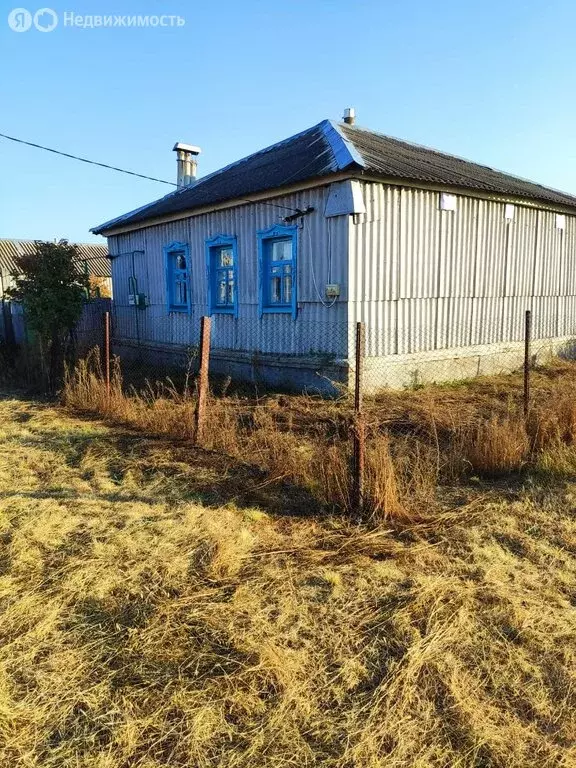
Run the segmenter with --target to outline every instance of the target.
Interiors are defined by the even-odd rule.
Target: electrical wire
[[[177,187],[176,183],[160,179],[135,172],[120,168],[67,153],[51,148],[0,133],[0,137],[22,144],[36,148],[85,163],[94,165],[141,178]]]
[[[295,213],[305,213],[297,208],[292,207],[279,204],[270,203],[262,200],[257,201],[244,198],[235,198],[242,202],[245,202],[253,204],[261,204],[285,210],[289,210]]]
[[[314,260],[312,250],[312,244],[311,225],[309,220],[307,230],[310,251],[309,258],[313,285],[317,296],[322,305],[327,308],[333,307],[338,298],[337,296],[330,302],[326,302],[317,285],[314,267]],[[327,219],[328,225],[328,234],[327,238],[328,244],[328,283],[331,279],[332,253],[330,227],[329,223],[331,219]],[[303,228],[306,226],[303,223]]]
[[[78,262],[82,262],[87,261],[87,262],[96,261],[102,261],[102,259],[106,259],[110,257],[106,253],[105,255],[93,257],[85,257],[79,256],[77,260]],[[95,243],[94,245],[100,245],[99,243]],[[85,242],[83,245],[87,245]]]
[[[39,149],[64,157],[111,170],[123,173],[140,178],[177,187],[176,183],[131,171],[107,164],[95,161],[41,145],[1,133],[0,137],[4,138],[11,141]],[[299,213],[299,209],[293,207],[262,201],[256,201],[245,198],[237,198],[242,202],[247,202],[253,204],[259,203],[284,210],[289,210],[295,213]]]

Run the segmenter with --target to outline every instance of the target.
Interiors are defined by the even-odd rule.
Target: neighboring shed
[[[93,280],[95,285],[100,285],[108,295],[112,296],[112,279],[111,264],[109,259],[107,246],[102,244],[80,243],[76,245],[78,252],[77,268],[79,272],[89,275]],[[19,256],[35,254],[35,240],[9,239],[1,238],[0,243],[0,299],[4,297],[4,292],[13,282],[12,276],[17,270],[16,260]]]
[[[147,349],[153,359],[176,358],[198,340],[199,317],[213,315],[213,370],[287,386],[329,388],[328,379],[348,379],[354,353],[353,330],[356,320],[366,322],[368,334],[367,384],[373,388],[508,369],[518,363],[522,349],[522,320],[525,309],[534,310],[534,335],[556,349],[576,335],[576,197],[451,155],[359,128],[349,114],[343,124],[328,120],[202,178],[195,179],[196,147],[177,145],[180,188],[165,197],[96,227],[93,232],[107,236],[113,265],[116,346],[123,355]]]

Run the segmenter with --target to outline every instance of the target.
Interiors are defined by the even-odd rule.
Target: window
[[[261,314],[278,312],[289,313],[295,318],[297,313],[296,280],[297,227],[277,225],[269,229],[258,233],[260,274],[260,306]]]
[[[206,248],[208,279],[208,302],[210,314],[221,313],[237,315],[237,307],[236,253],[237,251],[236,238],[220,235],[206,241]]]
[[[167,303],[169,311],[173,311],[190,312],[189,259],[189,249],[187,244],[175,242],[164,248],[167,292]]]

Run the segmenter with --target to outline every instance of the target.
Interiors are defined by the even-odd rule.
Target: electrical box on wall
[[[340,296],[340,284],[326,284],[326,297],[330,299],[334,299]]]
[[[133,306],[142,309],[146,308],[147,304],[146,295],[142,293],[133,294],[129,294],[128,301],[129,306]]]

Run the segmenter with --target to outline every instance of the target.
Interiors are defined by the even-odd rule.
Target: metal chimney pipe
[[[343,119],[344,123],[350,125],[354,125],[355,121],[355,109],[351,107],[352,108],[346,108],[344,112]]]
[[[174,145],[173,149],[177,154],[177,187],[181,188],[189,186],[194,183],[196,179],[197,163],[196,159],[202,150],[199,147],[178,142]]]

